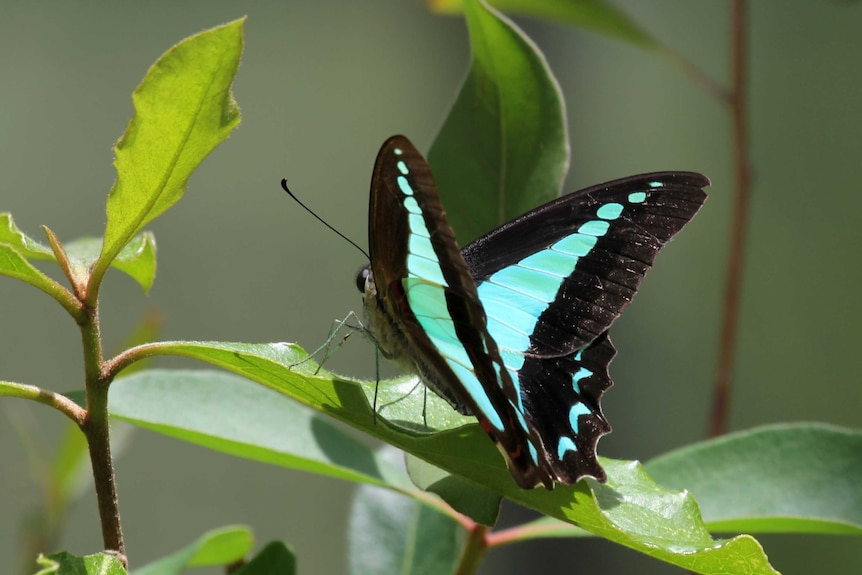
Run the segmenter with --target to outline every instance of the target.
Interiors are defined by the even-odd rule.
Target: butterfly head
[[[364,295],[374,283],[373,276],[370,265],[368,265],[359,269],[356,275],[356,284],[358,291]]]

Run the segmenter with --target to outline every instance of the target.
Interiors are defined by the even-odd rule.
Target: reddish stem
[[[727,430],[728,407],[731,393],[731,381],[734,364],[738,331],[746,233],[750,194],[750,172],[747,115],[747,61],[746,28],[747,5],[745,0],[732,0],[730,5],[731,11],[731,79],[730,104],[732,119],[732,135],[735,179],[734,184],[733,211],[730,234],[730,246],[727,263],[723,318],[719,346],[719,358],[713,398],[713,407],[709,432],[711,437],[719,436]]]

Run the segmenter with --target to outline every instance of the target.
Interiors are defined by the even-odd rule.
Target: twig
[[[729,253],[727,263],[723,318],[719,346],[719,358],[715,383],[709,435],[713,437],[723,434],[727,427],[728,406],[731,392],[731,379],[734,366],[740,309],[740,302],[750,189],[750,169],[748,144],[746,67],[747,61],[746,28],[747,4],[745,0],[731,0],[730,6],[731,12],[731,77],[730,104],[732,119],[732,139],[735,177]]]
[[[474,575],[478,570],[479,565],[488,549],[486,538],[490,528],[475,522],[472,527],[468,532],[468,536],[458,565],[454,575]]]
[[[98,312],[94,309],[88,311],[89,319],[81,328],[83,344],[87,397],[87,416],[81,428],[86,435],[92,467],[105,549],[117,553],[123,563],[127,567],[123,535],[121,525],[115,475],[110,448],[110,430],[108,412],[108,389],[113,376],[104,370]]]

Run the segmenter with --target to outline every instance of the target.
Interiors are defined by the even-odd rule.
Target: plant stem
[[[81,428],[86,435],[94,478],[94,482],[105,549],[118,553],[127,568],[118,502],[116,483],[110,447],[110,429],[108,413],[108,389],[113,376],[103,372],[102,351],[98,313],[97,308],[88,309],[89,320],[81,328],[83,344],[87,397],[87,416]]]
[[[31,385],[4,382],[4,386],[0,391],[0,396],[9,396],[32,400],[43,404],[58,410],[69,418],[80,427],[85,420],[86,416],[85,410],[69,398],[63,395]]]
[[[729,251],[727,263],[723,318],[719,346],[719,359],[714,390],[713,407],[709,432],[712,438],[726,432],[728,408],[731,391],[731,379],[734,365],[739,319],[745,243],[750,192],[750,165],[748,143],[747,104],[747,64],[746,25],[747,5],[746,0],[731,0],[731,85],[730,99],[734,168],[734,192]]]
[[[472,575],[477,572],[483,558],[488,549],[486,539],[489,529],[488,527],[475,522],[468,532],[468,537],[458,565],[453,575]]]

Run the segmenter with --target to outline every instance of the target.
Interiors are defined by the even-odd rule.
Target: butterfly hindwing
[[[384,354],[419,374],[425,383],[463,413],[475,415],[503,454],[514,478],[522,488],[573,482],[584,476],[606,478],[594,454],[598,439],[611,430],[600,409],[600,397],[612,384],[607,367],[616,352],[606,332],[631,299],[661,247],[693,217],[705,199],[706,177],[690,173],[656,173],[619,180],[564,196],[511,221],[459,250],[439,199],[431,171],[424,159],[405,137],[390,137],[379,152],[372,180],[369,222],[370,269],[363,270],[364,299],[369,329]]]
[[[521,382],[524,398],[524,407],[530,422],[542,440],[546,456],[559,482],[572,484],[585,475],[604,481],[606,475],[596,459],[596,445],[599,438],[610,432],[611,428],[601,411],[600,400],[605,391],[613,385],[607,368],[616,352],[606,331],[581,351],[575,354],[551,358],[527,356],[517,376]]]

